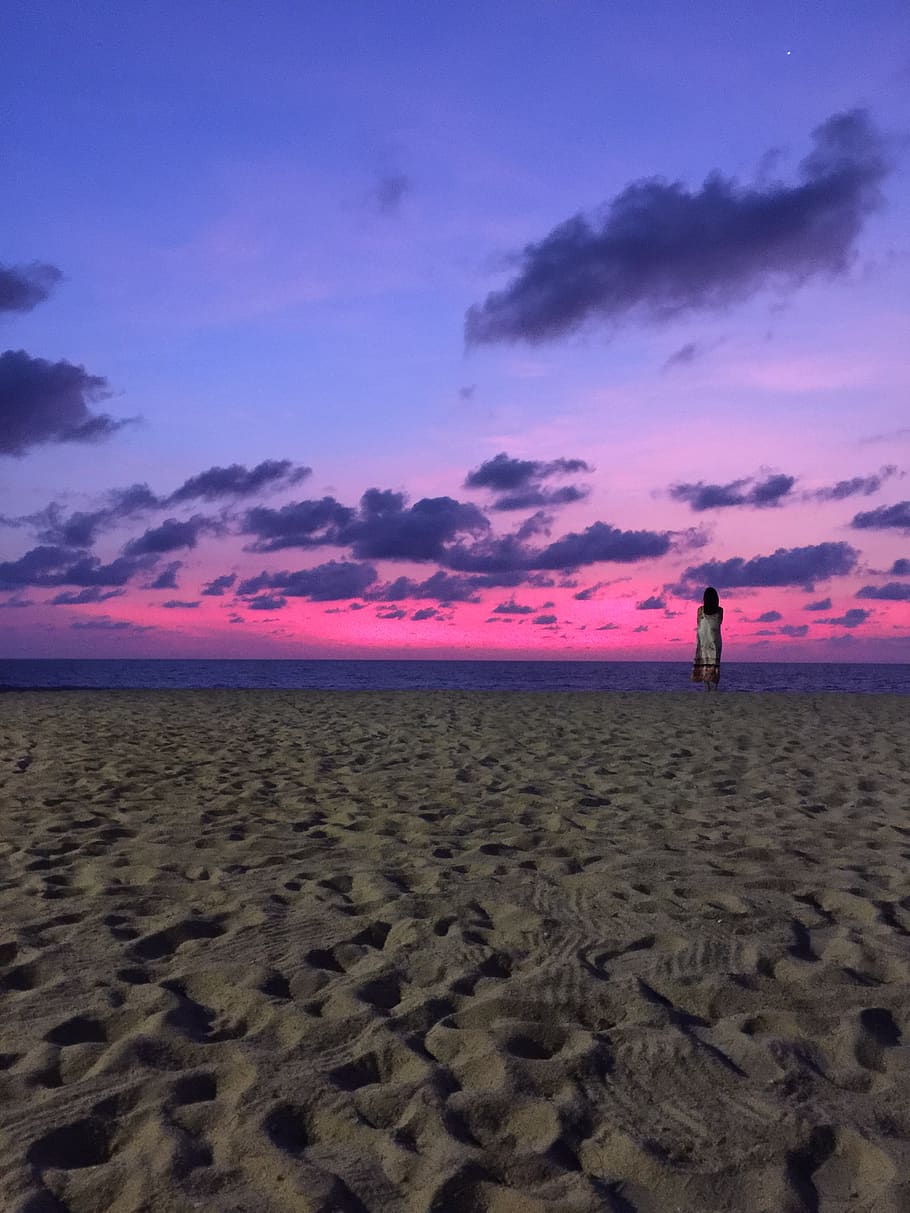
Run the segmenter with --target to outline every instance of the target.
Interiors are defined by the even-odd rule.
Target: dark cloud
[[[147,530],[140,536],[128,542],[123,549],[126,555],[161,554],[185,548],[196,548],[200,534],[216,533],[223,528],[215,520],[196,514],[191,519],[183,521],[170,518],[158,526]]]
[[[538,510],[523,521],[516,531],[516,538],[522,541],[541,535],[550,536],[554,517],[542,510]]]
[[[627,563],[666,554],[670,547],[670,534],[647,531],[623,531],[598,520],[582,532],[571,532],[535,554],[532,567],[543,569],[571,568],[605,561]]]
[[[808,632],[808,624],[800,625],[782,625],[778,633],[793,638],[801,638],[806,636]]]
[[[392,582],[376,586],[366,595],[372,599],[382,601],[395,601],[405,599],[434,599],[442,603],[449,602],[479,602],[478,589],[489,588],[490,584],[486,578],[478,576],[467,577],[439,570],[428,578],[419,582],[404,576],[399,577]]]
[[[78,630],[96,630],[130,632],[140,634],[154,629],[153,625],[141,625],[121,620],[114,620],[106,616],[73,621],[69,627]]]
[[[79,591],[64,591],[54,596],[50,601],[50,605],[80,605],[104,602],[112,598],[123,595],[124,589],[116,589],[104,591],[97,586],[88,586]]]
[[[154,590],[173,589],[178,589],[176,574],[182,566],[182,561],[173,561],[167,565],[147,588]]]
[[[619,630],[619,625],[611,622],[599,626],[596,630]]]
[[[897,576],[910,576],[910,559],[906,558],[900,558],[895,560],[890,571],[891,574]]]
[[[402,200],[411,188],[411,183],[408,177],[401,173],[385,174],[380,177],[374,189],[373,198],[377,209],[383,214],[392,214],[398,212]]]
[[[832,601],[830,597],[825,598],[805,604],[803,610],[815,612],[830,610],[832,606]]]
[[[872,615],[872,611],[859,608],[851,608],[846,610],[842,616],[819,619],[817,622],[821,624],[854,628],[862,624]]]
[[[468,547],[460,544],[446,549],[443,562],[455,571],[481,573],[492,577],[515,576],[516,581],[501,581],[497,584],[519,584],[531,570],[565,570],[605,561],[628,563],[664,554],[670,549],[670,535],[646,531],[622,531],[602,522],[596,522],[581,532],[572,532],[541,549],[529,548],[513,535],[486,538]]]
[[[464,335],[468,344],[518,340],[541,342],[576,329],[589,320],[615,322],[630,316],[659,320],[690,311],[716,308],[748,297],[768,283],[795,287],[817,274],[839,274],[847,268],[865,217],[880,201],[879,187],[888,170],[884,142],[862,109],[834,115],[812,133],[814,148],[801,164],[798,184],[771,183],[744,186],[715,172],[694,193],[681,183],[652,178],[630,184],[592,219],[577,213],[536,244],[527,245],[520,255],[518,274],[508,286],[467,311]]]
[[[192,609],[200,607],[200,600],[187,601],[172,599],[159,604],[162,607],[168,609]]]
[[[400,608],[394,608],[383,611],[381,610],[376,612],[376,618],[384,620],[398,620],[407,617],[407,611]]]
[[[481,535],[489,530],[489,521],[475,505],[459,502],[447,496],[421,499],[409,507],[403,494],[371,489],[362,496],[360,515],[340,530],[338,539],[343,546],[350,546],[355,557],[363,559],[441,560],[447,543],[464,534]]]
[[[665,372],[677,367],[691,364],[701,351],[698,345],[694,342],[688,342],[671,354],[664,362],[661,369]]]
[[[0,353],[0,454],[22,456],[32,447],[48,443],[100,441],[127,424],[127,420],[116,420],[105,414],[92,412],[89,404],[110,396],[107,380],[87,373],[84,368],[62,360],[55,363],[29,356],[24,350]]]
[[[458,393],[460,398],[464,400],[469,400],[474,396],[476,389],[476,384],[468,385],[460,387]]]
[[[865,476],[858,476],[838,481],[833,485],[822,487],[807,495],[808,498],[824,501],[841,500],[858,495],[870,495],[880,489],[884,483],[898,472],[897,465],[886,465],[876,474]]]
[[[435,607],[426,607],[415,610],[411,617],[412,621],[420,621],[438,617],[439,613]]]
[[[583,460],[559,458],[551,461],[522,460],[509,457],[506,452],[501,452],[467,474],[464,484],[465,488],[486,488],[499,492],[521,489],[556,475],[576,474],[582,472],[591,472],[595,470]]]
[[[296,466],[289,460],[265,460],[251,469],[239,464],[233,464],[227,467],[213,467],[190,478],[171,494],[164,504],[172,504],[197,499],[212,501],[227,497],[242,497],[266,490],[293,486],[311,474],[311,467]]]
[[[95,541],[99,532],[116,525],[126,519],[150,510],[160,508],[162,504],[146,484],[136,484],[127,488],[108,491],[106,495],[107,504],[94,511],[76,511],[66,516],[60,504],[52,503],[39,513],[19,518],[14,522],[35,527],[38,539],[44,543],[75,547],[87,547]]]
[[[0,265],[0,312],[27,312],[46,300],[63,275],[57,267],[47,264],[34,262],[26,266],[14,267]]]
[[[493,608],[493,613],[509,615],[526,615],[533,614],[538,609],[527,605],[517,604],[514,600],[510,600],[499,604]]]
[[[332,544],[341,546],[340,530],[354,519],[356,511],[343,505],[328,495],[319,500],[306,500],[289,504],[277,509],[259,506],[247,511],[242,532],[254,534],[258,537],[250,550],[262,552],[275,551],[291,547],[309,547]]]
[[[758,482],[752,477],[737,480],[724,485],[706,484],[700,481],[696,483],[682,483],[671,486],[669,495],[675,500],[688,502],[693,510],[697,511],[738,506],[748,506],[763,508],[779,505],[783,497],[788,495],[796,482],[795,477],[776,474]]]
[[[497,498],[492,504],[493,509],[499,511],[512,511],[538,507],[556,507],[586,499],[590,493],[590,488],[570,485],[554,489],[548,489],[541,486],[532,486],[526,489]]]
[[[641,610],[654,610],[658,609],[663,610],[667,607],[665,599],[659,596],[650,596],[636,604],[636,609]]]
[[[287,605],[287,598],[282,596],[266,595],[261,595],[247,602],[246,605],[249,609],[260,611],[268,611],[279,610],[283,608]]]
[[[554,614],[542,614],[535,617],[532,622],[536,625],[551,625],[557,623],[557,616]]]
[[[106,566],[95,556],[52,545],[42,545],[31,550],[17,560],[0,562],[0,591],[20,589],[28,585],[50,587],[68,585],[87,586],[124,585],[134,576],[148,567],[148,559],[119,557]]]
[[[223,596],[225,592],[233,587],[237,579],[237,573],[230,573],[215,578],[204,585],[200,592],[204,596]]]
[[[347,562],[331,561],[310,569],[269,573],[264,571],[255,577],[242,581],[237,588],[237,594],[243,597],[259,593],[263,589],[276,590],[286,597],[297,597],[308,598],[314,601],[331,601],[362,596],[367,589],[376,582],[376,568],[370,565]]]
[[[643,633],[649,631],[649,626],[643,624],[636,626],[633,630],[634,633]]]
[[[783,616],[779,611],[771,609],[759,615],[753,622],[764,623],[772,623],[781,620]]]
[[[849,573],[856,567],[858,552],[845,542],[827,542],[821,544],[789,549],[778,548],[772,555],[754,557],[750,560],[734,557],[724,561],[712,561],[685,569],[682,578],[683,583],[709,585],[724,588],[801,585],[811,588],[815,582]]]
[[[890,601],[910,601],[910,585],[896,582],[890,582],[880,586],[867,585],[862,587],[856,594],[856,598]]]
[[[910,501],[903,501],[890,506],[882,506],[873,510],[856,514],[852,520],[851,526],[858,529],[899,529],[910,533]]]
[[[30,607],[34,605],[33,600],[22,598],[18,596],[11,596],[0,603],[0,608],[20,609]]]

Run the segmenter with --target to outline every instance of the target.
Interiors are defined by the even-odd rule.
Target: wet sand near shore
[[[4,694],[0,708],[0,1207],[23,1213],[590,1213],[902,1213],[910,1204],[910,703],[900,696],[187,691]]]

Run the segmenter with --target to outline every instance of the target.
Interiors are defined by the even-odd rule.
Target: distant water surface
[[[689,662],[479,661],[387,660],[160,660],[0,659],[0,690],[35,689],[253,689],[529,691],[704,691],[689,682]],[[724,692],[773,692],[910,693],[910,664],[727,663],[723,666],[721,686]]]

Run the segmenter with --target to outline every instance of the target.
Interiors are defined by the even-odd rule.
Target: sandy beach
[[[27,1213],[564,1213],[902,1213],[910,1199],[910,700],[885,696],[225,692],[12,693],[0,697],[0,1208]]]

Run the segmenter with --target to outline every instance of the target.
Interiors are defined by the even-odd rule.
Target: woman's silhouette
[[[703,683],[706,691],[716,690],[719,682],[722,645],[721,627],[723,618],[723,609],[720,605],[717,590],[712,587],[706,587],[703,597],[703,605],[697,609],[697,642],[691,681]]]

